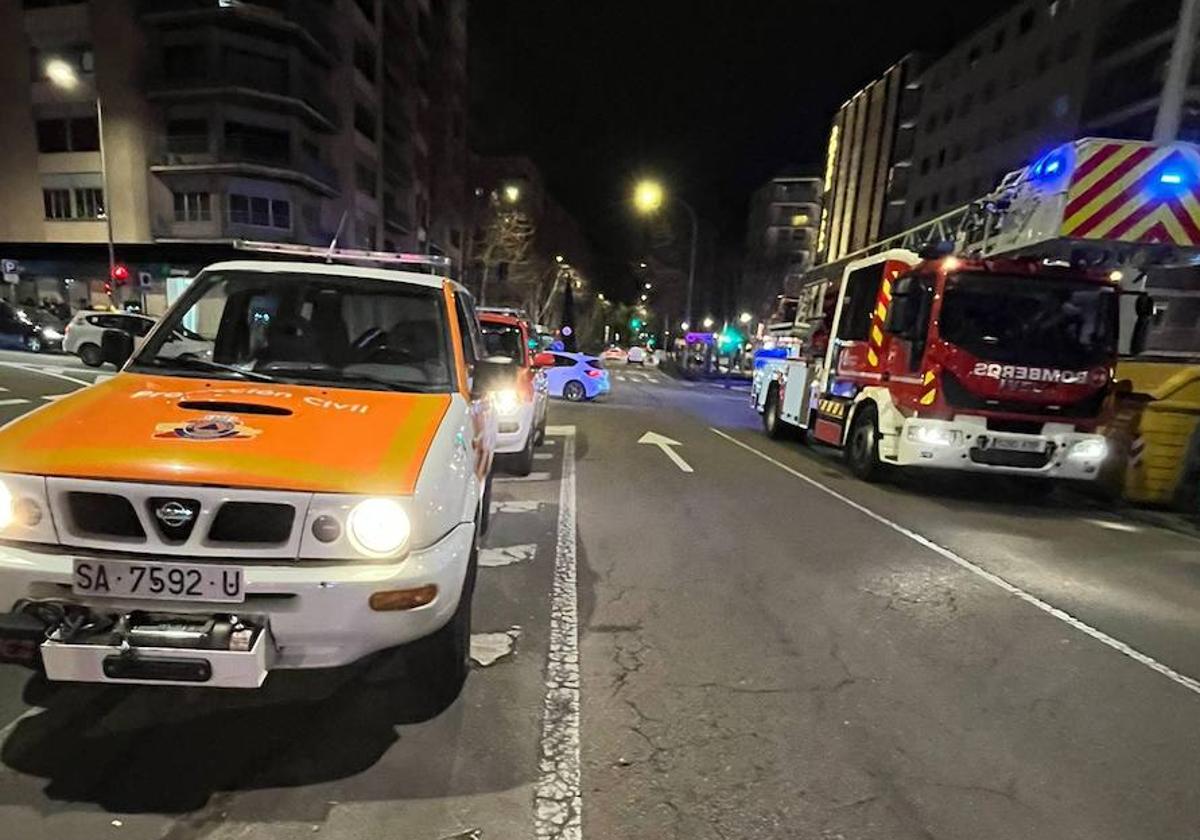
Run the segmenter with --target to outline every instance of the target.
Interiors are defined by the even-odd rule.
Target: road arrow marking
[[[682,472],[689,473],[694,472],[693,468],[676,452],[670,447],[681,446],[679,442],[654,432],[648,431],[638,440],[638,444],[647,444],[659,447]]]

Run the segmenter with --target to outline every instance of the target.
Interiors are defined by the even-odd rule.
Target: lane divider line
[[[95,383],[80,379],[37,366],[19,363],[9,362],[0,362],[0,366],[7,367],[71,382],[86,387]]]
[[[551,612],[540,745],[539,776],[534,795],[534,836],[540,840],[582,840],[580,679],[576,542],[576,492],[574,427],[563,433],[563,463],[560,487],[555,563],[551,602]]]
[[[554,457],[553,453],[547,452],[535,452],[534,455],[535,460],[550,460]]]
[[[23,398],[9,398],[7,399],[0,399],[0,406],[11,406],[28,404],[31,400]]]
[[[1200,681],[1179,672],[1053,605],[1011,583],[1007,580],[912,530],[889,519],[780,461],[718,429],[710,427],[710,431],[779,468],[916,543],[938,554],[966,570],[997,586],[1028,604],[1046,613],[1192,692],[1200,696]]]
[[[494,476],[493,482],[532,482],[549,480],[550,476],[549,472],[532,472],[524,476],[513,476],[509,475],[503,476]]]

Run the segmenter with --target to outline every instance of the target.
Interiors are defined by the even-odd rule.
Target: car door
[[[489,398],[470,399],[470,411],[475,433],[471,443],[476,453],[476,475],[482,481],[490,470],[493,463],[497,432],[497,421]],[[475,364],[484,357],[484,342],[470,294],[461,290],[454,293],[455,313],[458,323],[463,355],[468,368],[468,382],[473,378]]]
[[[555,363],[553,367],[546,370],[550,394],[561,397],[565,386],[567,382],[580,378],[577,368],[577,359],[558,353],[551,353],[554,357]]]

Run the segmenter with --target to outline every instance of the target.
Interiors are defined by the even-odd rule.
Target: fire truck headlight
[[[911,426],[907,432],[908,439],[921,444],[937,446],[948,446],[958,444],[961,439],[961,432],[936,426],[921,426]]]
[[[1071,447],[1067,455],[1072,459],[1087,460],[1102,460],[1107,453],[1107,444],[1105,440],[1101,439],[1086,439],[1075,442]]]

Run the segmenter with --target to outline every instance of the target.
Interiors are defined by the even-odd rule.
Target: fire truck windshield
[[[991,274],[960,274],[948,278],[939,318],[940,338],[959,346],[983,360],[1022,365],[1048,365],[1083,368],[1108,362],[1116,352],[1118,328],[1118,294],[1113,288],[1089,281]]]

